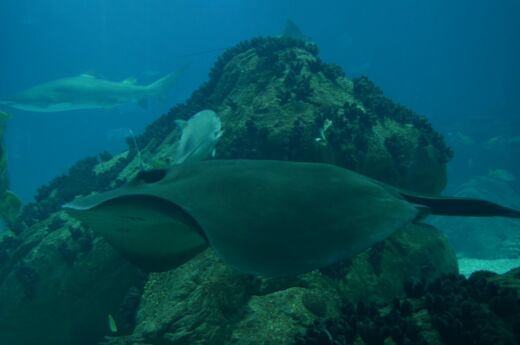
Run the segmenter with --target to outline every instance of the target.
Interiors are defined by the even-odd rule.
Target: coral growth
[[[345,345],[354,344],[379,345],[390,343],[398,345],[423,345],[435,343],[448,345],[471,344],[479,345],[496,344],[517,344],[520,340],[520,333],[517,328],[520,323],[520,301],[517,290],[501,286],[491,280],[497,275],[487,272],[477,272],[467,279],[459,275],[445,275],[431,282],[410,280],[404,283],[405,298],[395,298],[392,303],[381,305],[358,302],[357,304],[347,303],[341,308],[340,318],[315,321],[307,330],[305,334],[296,337],[295,344],[302,345],[307,344],[312,345],[329,344]]]

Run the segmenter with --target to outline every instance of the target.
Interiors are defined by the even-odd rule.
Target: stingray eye
[[[151,170],[146,170],[140,171],[137,175],[135,179],[135,181],[139,181],[147,183],[153,183],[161,181],[166,175],[167,170],[165,169],[153,169]]]

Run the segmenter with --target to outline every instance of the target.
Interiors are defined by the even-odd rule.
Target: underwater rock
[[[53,221],[38,223],[30,236],[21,239],[17,237],[19,242],[9,246],[7,259],[0,265],[0,343],[14,345],[38,345],[43,344],[64,345],[75,344],[92,345],[109,332],[107,321],[108,314],[119,317],[125,296],[130,287],[140,284],[142,277],[137,269],[119,257],[106,242],[94,236],[91,232],[81,228],[74,222],[66,220],[57,228],[58,221]],[[4,239],[0,247],[7,246]]]
[[[319,56],[316,44],[286,37],[274,38],[257,38],[242,42],[222,54],[213,67],[206,82],[184,103],[174,107],[166,114],[146,128],[145,133],[138,138],[139,145],[155,151],[174,129],[174,122],[176,118],[186,119],[200,110],[211,109],[218,113],[223,123],[224,133],[217,149],[217,158],[279,159],[284,160],[328,162],[345,167],[404,189],[436,194],[442,190],[446,183],[446,162],[451,159],[452,153],[440,134],[434,131],[430,123],[423,117],[385,97],[382,91],[365,77],[349,80],[338,66],[323,63]],[[316,140],[327,120],[332,120],[332,125],[325,134],[328,140],[324,143]]]
[[[119,178],[120,173],[131,161],[135,154],[126,153],[116,156],[106,162],[106,153],[101,153],[99,157],[87,157],[77,162],[69,168],[68,172],[61,175],[51,180],[48,184],[41,187],[36,191],[35,201],[24,205],[21,212],[14,225],[12,230],[17,233],[23,232],[26,228],[46,219],[55,212],[59,211],[63,204],[74,199],[77,195],[89,195],[91,192],[108,190],[121,184],[125,181]]]
[[[317,320],[301,334],[295,337],[294,345],[325,344],[340,344],[373,345],[381,344],[434,345],[448,345],[471,344],[481,345],[496,344],[518,344],[520,338],[519,325],[520,319],[519,270],[517,269],[500,276],[489,272],[477,272],[467,279],[462,276],[453,274],[444,275],[429,282],[421,280],[410,280],[405,283],[406,298],[394,298],[391,303],[377,304],[363,301],[343,303],[339,317]]]
[[[421,223],[421,225],[411,225],[399,231],[384,241],[352,259],[350,270],[345,275],[339,287],[342,296],[356,302],[364,300],[369,296],[371,301],[379,303],[387,301],[403,293],[401,283],[413,277],[423,277],[431,280],[441,272],[448,273],[456,273],[458,270],[455,253],[451,247],[446,237],[433,227]]]
[[[465,257],[484,259],[517,258],[520,253],[520,221],[515,219],[491,218],[451,217],[432,218],[429,222],[446,233],[455,249]],[[504,171],[492,171],[488,175],[476,177],[456,188],[454,196],[481,198],[499,203],[514,208],[520,208],[520,192],[515,187],[514,181]]]
[[[321,62],[310,42],[298,47],[291,39],[269,39],[252,40],[247,47],[235,53],[224,65],[220,74],[215,77],[214,88],[209,96],[211,102],[223,121],[225,131],[217,151],[219,158],[240,158],[273,159],[304,161],[323,161],[342,166],[405,189],[438,194],[444,187],[446,182],[445,164],[451,157],[451,152],[439,134],[434,131],[426,119],[384,97],[383,92],[366,78],[348,80],[340,69]],[[326,131],[327,143],[323,145],[316,142],[320,129],[330,119],[333,125]]]
[[[427,225],[412,225],[394,234],[377,249],[380,253],[376,255],[369,250],[350,260],[321,271],[315,271],[295,277],[263,278],[240,274],[225,266],[208,250],[176,269],[167,272],[151,274],[146,284],[137,315],[136,328],[131,336],[112,338],[106,345],[112,345],[139,340],[144,343],[169,345],[174,344],[290,344],[296,335],[302,332],[317,319],[338,317],[343,300],[370,303],[387,303],[397,296],[404,296],[404,281],[410,279],[423,280],[434,279],[440,275],[457,272],[456,258],[445,237],[438,231]]]

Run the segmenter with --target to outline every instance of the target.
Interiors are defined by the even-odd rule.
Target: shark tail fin
[[[488,201],[479,199],[456,197],[435,197],[415,195],[402,192],[400,193],[407,201],[429,209],[428,213],[432,215],[453,216],[465,216],[488,217],[498,216],[501,217],[520,218],[520,211],[510,208]]]
[[[155,96],[162,97],[166,95],[169,90],[173,87],[177,80],[187,69],[188,65],[186,64],[173,72],[163,77],[152,83],[147,86],[151,94]]]

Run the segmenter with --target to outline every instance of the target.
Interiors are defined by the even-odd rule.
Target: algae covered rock
[[[360,345],[383,344],[428,344],[433,345],[486,344],[518,344],[520,337],[518,322],[520,315],[520,300],[518,293],[518,269],[501,276],[488,272],[476,272],[468,278],[453,274],[444,275],[429,282],[423,281],[407,281],[405,289],[406,297],[399,297],[384,305],[363,302],[343,304],[340,316],[316,323],[309,327],[304,334],[297,336],[292,344],[297,345],[326,344],[353,344]]]
[[[421,192],[439,193],[446,185],[446,164],[453,154],[442,138],[425,118],[385,97],[380,89],[365,77],[349,80],[338,66],[326,64],[318,57],[318,49],[315,44],[283,37],[279,38],[258,38],[242,42],[227,51],[218,59],[210,73],[209,78],[185,103],[172,108],[170,112],[149,126],[139,139],[140,145],[155,150],[174,129],[174,118],[186,118],[205,108],[214,109],[222,119],[224,132],[217,149],[217,158],[281,159],[286,160],[328,162],[354,170],[396,186]],[[331,126],[324,128],[330,120]]]
[[[108,314],[112,314],[117,319],[121,329],[133,328],[132,319],[125,319],[125,303],[129,303],[131,287],[141,284],[142,277],[136,268],[123,260],[105,241],[95,237],[90,231],[80,228],[76,223],[56,220],[38,224],[31,234],[11,246],[0,268],[0,340],[1,344],[21,345],[52,344],[57,345],[80,344],[88,345],[95,344],[105,335],[110,333],[107,321]]]
[[[315,271],[295,277],[263,278],[240,274],[225,266],[208,250],[182,266],[168,272],[152,274],[146,284],[137,315],[137,326],[131,336],[113,338],[106,343],[112,345],[123,343],[141,342],[151,344],[273,344],[290,344],[296,335],[302,332],[316,320],[338,316],[343,301],[388,303],[397,296],[404,296],[404,282],[410,279],[421,280],[433,279],[443,274],[457,272],[456,258],[445,237],[438,231],[429,226],[412,225],[407,228],[397,232],[379,246],[376,253],[371,249],[345,262],[321,271]]]

